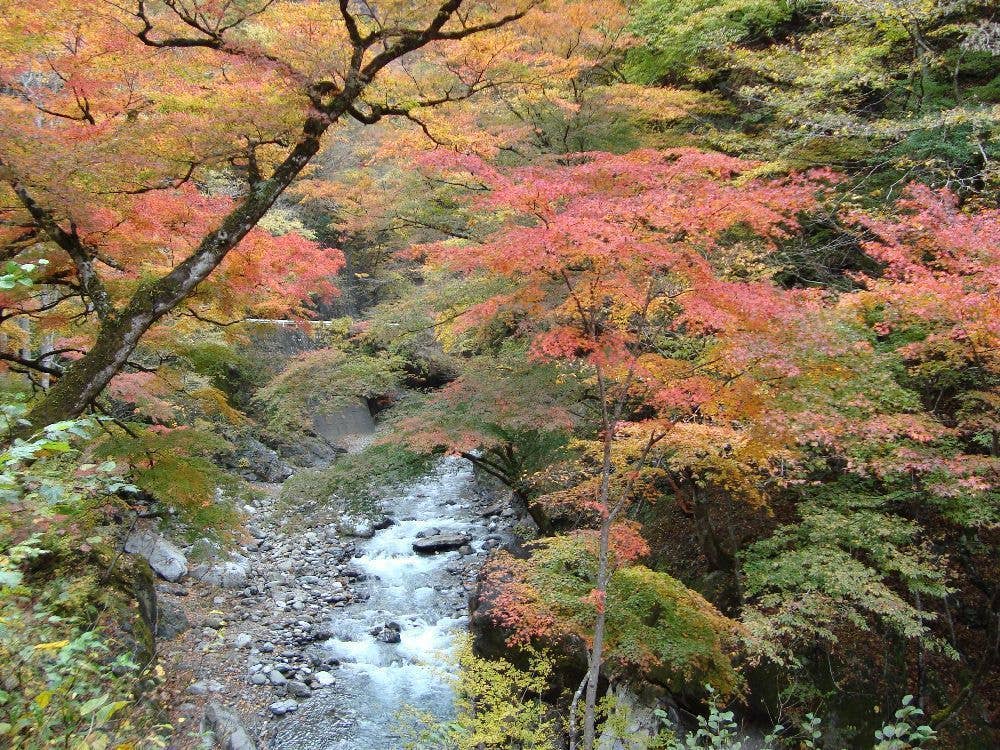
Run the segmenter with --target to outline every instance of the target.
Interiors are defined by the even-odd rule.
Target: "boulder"
[[[468,544],[473,539],[468,534],[460,533],[440,533],[415,540],[412,545],[412,549],[419,554],[434,554],[445,551],[454,550]]]
[[[183,609],[173,603],[164,600],[159,603],[155,634],[157,638],[169,640],[189,629],[190,623]]]
[[[239,589],[247,585],[250,573],[250,560],[240,555],[233,555],[231,559],[212,563],[204,563],[194,566],[190,572],[191,576],[201,581],[228,589]]]
[[[363,516],[351,514],[344,514],[337,523],[337,530],[341,535],[361,538],[366,539],[371,538],[375,532],[375,524],[372,519]]]
[[[206,706],[205,717],[206,724],[214,734],[217,746],[223,750],[258,750],[257,746],[235,711],[214,701],[210,701]]]
[[[275,484],[283,482],[293,474],[292,468],[279,457],[278,453],[250,435],[241,435],[233,440],[237,447],[236,451],[224,459],[227,468],[233,469],[244,478],[249,480]]]
[[[401,642],[401,627],[398,623],[392,622],[388,622],[381,626],[374,628],[369,632],[379,641],[389,644],[397,644]]]
[[[132,532],[126,540],[125,545],[125,552],[132,554],[136,554],[144,558],[156,574],[168,581],[175,582],[188,573],[187,559],[180,549],[156,533],[148,530]]]
[[[298,711],[298,703],[293,699],[288,699],[271,703],[269,707],[272,714],[276,716],[282,716],[288,713]]]

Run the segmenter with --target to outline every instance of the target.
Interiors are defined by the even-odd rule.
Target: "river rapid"
[[[397,522],[359,544],[353,563],[365,576],[358,583],[364,600],[330,612],[332,637],[322,645],[340,664],[333,687],[316,693],[278,723],[271,745],[274,750],[403,750],[400,713],[408,707],[445,719],[451,712],[453,695],[448,674],[459,634],[467,627],[468,570],[484,556],[483,547],[497,543],[496,523],[483,519],[481,501],[469,463],[457,458],[444,458],[429,475],[386,501],[385,512]],[[451,551],[430,555],[416,554],[411,547],[416,538],[438,532],[469,534],[474,555]],[[397,628],[399,643],[385,642],[395,639],[392,631]]]

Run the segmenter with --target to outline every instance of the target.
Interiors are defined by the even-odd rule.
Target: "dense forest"
[[[0,747],[28,749],[537,750],[998,748],[1000,738],[1000,9],[990,0],[0,0]]]

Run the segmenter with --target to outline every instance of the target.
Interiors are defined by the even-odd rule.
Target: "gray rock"
[[[159,603],[155,636],[160,639],[171,639],[190,628],[190,623],[183,609],[168,601],[164,600]]]
[[[400,633],[401,629],[400,625],[394,622],[387,622],[383,626],[374,628],[370,632],[380,641],[389,644],[397,644],[401,642],[401,637]]]
[[[287,684],[287,680],[283,674],[276,669],[272,669],[267,676],[268,681],[275,686],[283,686]]]
[[[213,680],[200,680],[190,685],[187,689],[187,693],[194,695],[205,695],[209,693],[214,693],[221,692],[223,688],[222,684]]]
[[[311,629],[310,636],[314,641],[323,641],[328,640],[334,637],[336,633],[332,625],[328,623],[323,623],[325,624],[316,625]]]
[[[252,642],[252,636],[246,633],[238,633],[233,639],[233,646],[237,649],[247,648]]]
[[[439,552],[457,549],[471,542],[471,536],[460,533],[443,533],[416,539],[412,544],[413,550],[419,554],[435,554]]]
[[[260,686],[268,684],[268,678],[262,673],[259,672],[251,675],[250,680],[251,684]]]
[[[282,716],[288,713],[298,711],[298,703],[293,699],[288,699],[270,704],[269,708],[272,714],[276,716]]]
[[[217,615],[209,615],[202,623],[204,627],[214,630],[219,630],[225,627],[226,623],[225,619]]]
[[[132,554],[136,554],[146,559],[152,569],[161,577],[170,582],[175,582],[188,573],[187,559],[179,548],[152,531],[139,531],[131,533],[125,544],[125,551]]]
[[[499,515],[505,510],[507,501],[501,500],[482,510],[481,515],[482,517],[487,518]]]
[[[305,683],[297,680],[292,680],[287,682],[286,688],[289,694],[295,697],[302,698],[307,698],[311,696],[312,691]]]
[[[293,471],[289,465],[283,461],[276,452],[251,436],[247,435],[241,435],[232,441],[238,446],[236,451],[225,459],[226,467],[237,471],[243,478],[253,481],[259,481],[267,483],[281,483],[290,477]]]
[[[246,729],[236,712],[229,708],[221,705],[214,701],[210,701],[206,707],[205,714],[206,723],[215,736],[216,744],[223,750],[257,750],[257,746]]]
[[[240,555],[233,555],[232,559],[213,563],[204,563],[194,566],[190,572],[191,576],[201,581],[228,589],[243,588],[247,584],[250,573],[250,560]]]
[[[331,673],[327,671],[317,671],[313,676],[314,681],[321,687],[326,687],[335,683],[335,679]]]
[[[375,535],[375,525],[373,521],[367,517],[350,514],[346,514],[340,518],[337,524],[337,530],[342,535],[367,539]]]

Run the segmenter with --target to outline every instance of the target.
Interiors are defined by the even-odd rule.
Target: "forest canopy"
[[[463,538],[448,551],[469,566],[469,635],[457,643],[452,716],[416,710],[414,748],[737,748],[752,735],[769,747],[992,748],[1000,741],[1000,293],[1000,14],[989,0],[386,0],[36,0],[0,4],[0,655],[0,745],[27,748],[195,747],[170,713],[183,701],[157,625],[156,596],[175,597],[137,551],[136,534],[151,533],[196,556],[265,554],[258,510],[273,509],[287,538],[315,547],[323,533],[295,531],[295,521],[320,517],[346,552],[331,564],[349,606],[362,574],[346,567],[363,540],[408,518],[396,497],[450,457],[474,468],[497,543]],[[272,609],[271,589],[249,580],[244,595]],[[282,673],[261,683],[298,706]],[[401,629],[385,622],[369,634],[392,646]]]

